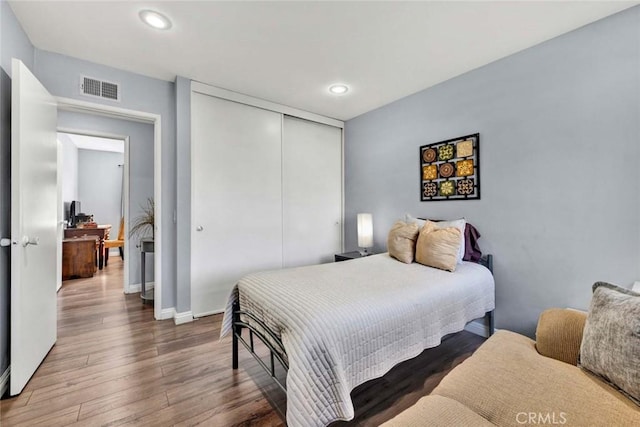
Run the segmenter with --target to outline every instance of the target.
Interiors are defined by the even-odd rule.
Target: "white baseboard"
[[[180,313],[176,312],[174,316],[174,321],[175,325],[178,325],[191,322],[194,320],[193,315],[191,311],[190,311]]]
[[[127,287],[126,288],[124,292],[126,294],[138,293],[141,291],[140,286],[140,284],[136,284],[138,285],[130,285]]]
[[[198,317],[202,317],[209,316],[211,315],[224,313],[224,309],[220,310],[215,310],[207,312],[202,313],[197,316]],[[196,317],[195,315],[194,318]]]
[[[480,319],[477,319],[470,322],[465,326],[464,330],[483,337],[488,338],[489,336],[489,329],[484,322],[484,318]]]
[[[4,395],[9,386],[9,380],[11,368],[10,364],[0,377],[0,398]]]
[[[125,289],[125,294],[137,293],[141,292],[141,283],[138,283],[134,284],[130,284],[126,290]],[[150,283],[145,283],[145,286],[147,290],[149,289],[153,289],[154,287],[154,282],[148,282]]]
[[[191,311],[177,313],[174,307],[169,308],[161,309],[160,317],[155,320],[163,320],[174,319],[175,326],[176,325],[192,322],[194,319]]]
[[[174,307],[170,307],[172,308],[166,308],[161,310],[160,315],[161,316],[155,319],[157,320],[165,320],[174,318],[176,312]]]

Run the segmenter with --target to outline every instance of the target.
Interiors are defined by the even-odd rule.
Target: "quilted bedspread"
[[[324,426],[336,420],[350,420],[355,416],[350,394],[352,389],[369,380],[382,376],[395,365],[418,355],[425,349],[439,345],[443,336],[462,330],[467,323],[494,309],[494,280],[489,270],[479,264],[464,262],[452,273],[416,264],[403,264],[384,253],[350,261],[264,272],[247,275],[238,282],[231,294],[224,315],[221,338],[232,331],[232,305],[239,297],[241,307],[256,314],[282,339],[289,361],[287,380],[287,422],[290,427],[305,426]]]

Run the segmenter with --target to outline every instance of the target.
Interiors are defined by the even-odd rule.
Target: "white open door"
[[[11,355],[10,395],[19,394],[56,341],[57,333],[57,311],[56,292],[58,247],[57,234],[58,223],[57,200],[57,142],[56,138],[57,116],[56,101],[20,60],[12,59],[12,155],[11,240]]]

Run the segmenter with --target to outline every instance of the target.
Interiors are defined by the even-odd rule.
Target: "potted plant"
[[[147,230],[151,229],[151,237],[154,238],[155,222],[155,204],[153,198],[148,198],[145,205],[140,205],[142,213],[133,219],[131,228],[129,233],[131,237],[140,236],[143,238],[148,235]]]

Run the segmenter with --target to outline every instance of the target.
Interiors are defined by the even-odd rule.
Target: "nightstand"
[[[337,262],[355,259],[364,257],[361,255],[359,251],[350,251],[352,252],[348,252],[339,254],[335,254],[335,262]],[[373,255],[370,253],[366,255]]]

